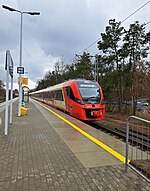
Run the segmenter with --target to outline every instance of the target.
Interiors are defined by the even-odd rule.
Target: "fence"
[[[150,182],[150,121],[134,116],[129,116],[127,120],[127,124],[126,143],[126,159],[125,170],[127,171],[128,166],[134,170],[145,179],[149,182]],[[130,146],[129,144],[130,141]]]

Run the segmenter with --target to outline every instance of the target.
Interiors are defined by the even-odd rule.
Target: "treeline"
[[[2,80],[0,80],[0,102],[3,102],[5,98],[5,93],[4,84]]]
[[[5,86],[3,81],[1,79],[0,82],[0,103],[5,101],[6,99],[6,89],[4,88]],[[18,95],[18,90],[16,89],[14,90],[13,91],[13,98],[17,97]],[[8,99],[10,99],[11,94],[11,90],[9,88],[9,95]]]
[[[120,113],[122,103],[132,100],[133,104],[133,115],[135,112],[136,100],[140,98],[149,98],[150,92],[150,64],[149,60],[150,36],[150,31],[146,33],[145,29],[146,25],[145,24],[141,24],[137,21],[132,24],[130,24],[129,29],[125,29],[121,24],[121,22],[116,22],[115,19],[111,19],[108,26],[106,26],[104,33],[101,33],[100,39],[102,39],[97,42],[97,46],[99,53],[93,56],[89,52],[85,52],[81,55],[76,55],[76,57],[71,64],[65,64],[63,61],[55,63],[54,71],[46,73],[43,79],[39,80],[36,90],[42,89],[65,81],[66,80],[76,78],[83,78],[87,79],[96,80],[100,83],[103,89],[105,96],[105,101],[113,103],[111,102],[117,103],[118,110]]]

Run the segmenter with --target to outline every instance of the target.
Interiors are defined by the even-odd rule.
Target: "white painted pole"
[[[8,49],[6,52],[6,67],[7,65],[6,72],[6,101],[5,116],[5,124],[4,135],[7,135],[8,133],[8,106],[9,92],[9,66],[10,58],[8,57],[9,53]]]
[[[7,5],[2,5],[2,8],[6,9],[10,11],[14,11],[20,13],[21,15],[21,19],[20,34],[20,64],[19,62],[20,66],[21,68],[22,66],[22,28],[23,14],[36,15],[40,15],[40,12],[22,12],[19,10],[15,9],[11,7],[5,6]],[[18,104],[18,116],[21,116],[21,110],[22,94],[22,86],[21,73],[19,73],[19,97],[18,101],[19,99]]]
[[[19,74],[19,93],[18,108],[18,116],[21,116],[21,109],[22,95],[22,85],[21,74]],[[20,35],[20,67],[22,67],[22,27],[23,13],[21,12],[20,11],[21,15],[21,20]]]
[[[11,77],[11,94],[10,107],[10,124],[12,124],[12,113],[13,99],[13,77]]]
[[[36,15],[40,15],[40,12],[23,12],[19,10],[15,9],[11,7],[5,6],[7,5],[2,5],[2,8],[6,9],[10,11],[14,11],[20,13],[21,15],[21,19],[20,34],[20,62],[19,64],[21,69],[22,65],[22,26],[23,18],[23,14]],[[21,106],[22,102],[21,104],[22,100],[22,86],[21,73],[19,73],[19,92],[18,107],[18,116],[21,116]]]

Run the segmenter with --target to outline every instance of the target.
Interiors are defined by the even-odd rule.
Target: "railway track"
[[[129,133],[129,141],[132,146],[135,146],[144,151],[144,150],[146,151],[150,151],[150,135],[147,135],[140,132],[136,132],[135,130],[130,130]],[[102,130],[115,136],[116,136],[121,139],[125,142],[126,142],[126,127],[122,127],[117,125],[115,127],[114,123],[113,126],[108,125],[104,124],[103,124],[100,122],[90,122],[90,125],[94,127],[95,128]]]
[[[134,130],[136,129],[133,129],[129,131],[129,139],[130,145],[139,149],[142,151],[146,151],[147,155],[147,157],[150,153],[150,135],[145,134],[142,132],[138,132]],[[126,128],[125,124],[121,126],[120,126],[117,124],[115,124],[111,125],[108,123],[107,125],[100,122],[91,122],[90,125],[105,132],[115,136],[119,138],[123,141],[126,142]],[[146,160],[141,160],[143,159],[137,160],[131,160],[130,163],[136,169],[142,173],[143,175],[149,179],[150,179],[150,168],[149,163],[150,165],[150,159],[147,158]],[[112,122],[110,123],[112,124]]]

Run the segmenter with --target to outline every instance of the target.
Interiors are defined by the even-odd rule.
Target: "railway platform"
[[[99,191],[97,190],[106,191],[122,191],[126,190],[131,191],[148,191],[150,187],[149,183],[145,181],[133,171],[130,168],[126,174],[124,164],[109,153],[103,151],[103,149],[98,146],[74,128],[69,128],[71,126],[52,112],[56,112],[61,115],[60,111],[50,108],[51,112],[50,112],[35,102],[31,100],[27,107],[28,111],[27,115],[20,117],[17,116],[17,101],[13,105],[13,123],[9,127],[8,135],[4,136],[3,132],[4,124],[4,110],[0,108],[0,116],[2,119],[2,123],[0,126],[0,191],[78,191]],[[74,123],[78,126],[83,126],[85,124],[65,114],[62,115],[72,123]],[[90,133],[94,135],[95,133],[94,128]],[[100,136],[103,141],[105,133]],[[85,127],[87,131],[89,126]],[[109,144],[113,144],[111,140]]]

